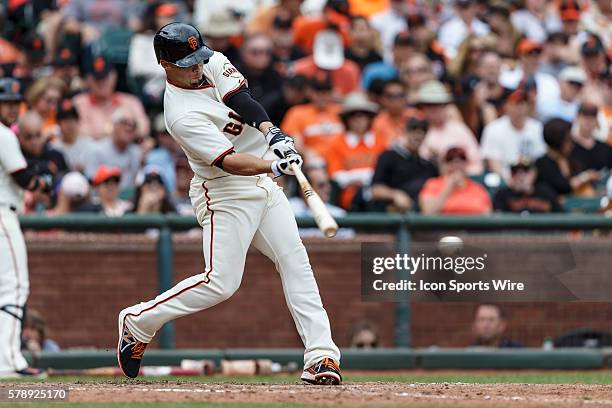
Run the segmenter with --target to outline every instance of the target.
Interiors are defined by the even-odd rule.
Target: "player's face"
[[[170,81],[179,85],[189,87],[196,87],[200,85],[202,81],[204,62],[202,62],[185,68],[179,67],[173,64],[168,63],[162,64],[166,71],[167,76]]]
[[[19,116],[20,102],[7,101],[3,102],[0,102],[0,121],[7,126],[9,126],[16,122]]]

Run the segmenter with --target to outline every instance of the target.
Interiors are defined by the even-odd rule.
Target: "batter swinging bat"
[[[325,205],[318,194],[313,189],[311,185],[299,167],[294,164],[290,164],[307,203],[311,210],[316,223],[320,230],[324,233],[326,237],[330,238],[335,236],[338,229],[338,225],[328,211]]]

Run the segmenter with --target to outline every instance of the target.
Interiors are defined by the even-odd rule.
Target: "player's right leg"
[[[126,376],[137,377],[144,350],[155,334],[166,322],[213,306],[229,298],[240,286],[247,251],[259,223],[260,215],[266,206],[267,196],[265,191],[256,187],[254,180],[223,180],[226,184],[213,180],[206,183],[201,192],[202,199],[194,199],[194,205],[198,219],[203,229],[203,248],[205,263],[204,272],[181,281],[175,286],[152,300],[126,308],[119,315],[118,328],[119,332],[118,353],[119,364]]]

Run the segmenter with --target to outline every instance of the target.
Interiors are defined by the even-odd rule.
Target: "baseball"
[[[463,241],[460,237],[454,236],[444,236],[439,240],[438,245],[438,249],[443,255],[448,256],[454,255],[460,252],[463,248]]]

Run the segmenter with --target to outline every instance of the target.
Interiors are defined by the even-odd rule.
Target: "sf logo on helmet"
[[[190,36],[187,41],[188,41],[189,45],[192,49],[192,50],[196,50],[198,47],[198,42],[195,36]]]

